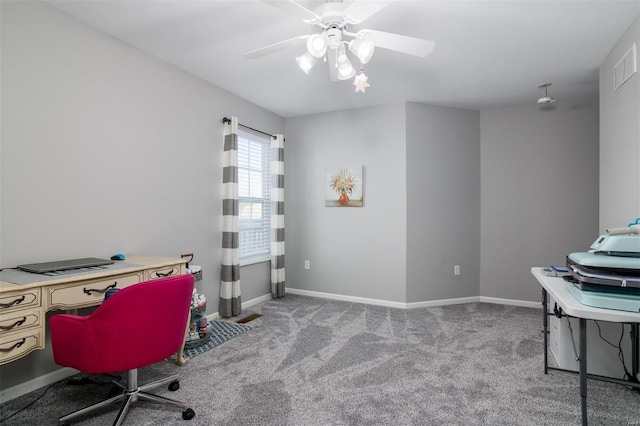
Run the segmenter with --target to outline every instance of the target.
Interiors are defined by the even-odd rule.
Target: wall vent
[[[637,72],[637,60],[636,45],[635,42],[615,66],[614,69],[614,91],[617,91],[631,76]]]

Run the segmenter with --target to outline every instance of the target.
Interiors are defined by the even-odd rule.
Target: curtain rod
[[[276,136],[266,132],[258,130],[242,124],[238,123],[238,126],[260,133],[275,139],[277,137]],[[231,119],[226,117],[223,117],[222,122],[225,123],[230,123],[231,121]]]

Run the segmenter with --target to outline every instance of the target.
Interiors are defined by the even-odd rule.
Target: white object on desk
[[[622,322],[633,323],[640,322],[640,313],[621,311],[592,307],[579,303],[571,294],[569,290],[570,283],[559,277],[547,277],[542,272],[542,268],[535,267],[530,269],[534,276],[547,291],[550,297],[560,304],[564,311],[569,315],[581,318],[615,322]]]

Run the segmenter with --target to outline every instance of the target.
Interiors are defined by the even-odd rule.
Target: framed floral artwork
[[[349,167],[326,168],[325,176],[325,207],[363,207],[363,166]]]

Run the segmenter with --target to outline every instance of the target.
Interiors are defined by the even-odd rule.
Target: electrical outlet
[[[460,265],[454,265],[454,275],[460,275]]]
[[[309,260],[305,260],[304,264],[304,268],[308,270],[310,269],[310,262]]]

